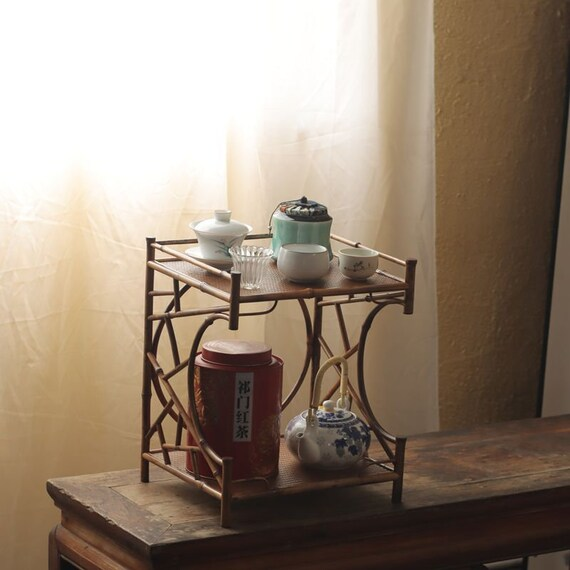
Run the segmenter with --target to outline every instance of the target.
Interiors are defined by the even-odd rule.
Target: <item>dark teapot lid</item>
[[[327,221],[332,219],[329,215],[326,206],[310,200],[309,200],[304,196],[299,199],[281,202],[277,208],[278,210],[294,220],[311,222],[312,221]]]

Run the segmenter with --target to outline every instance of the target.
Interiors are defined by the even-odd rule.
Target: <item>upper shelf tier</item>
[[[409,297],[406,304],[411,304],[413,294],[414,280],[415,260],[402,261],[384,254],[380,254],[380,266],[376,273],[365,281],[354,281],[343,276],[338,267],[338,257],[334,257],[330,264],[330,270],[322,279],[309,283],[293,283],[284,278],[279,272],[275,261],[271,260],[267,265],[260,288],[256,290],[237,289],[235,275],[232,280],[232,273],[215,268],[186,255],[183,248],[175,247],[196,243],[196,240],[167,241],[151,241],[149,246],[154,248],[156,258],[147,263],[150,268],[173,278],[229,303],[237,296],[240,303],[294,299],[324,298],[333,296],[381,293],[399,293],[403,296]],[[333,239],[353,245],[357,244],[333,235]],[[398,270],[404,270],[404,277],[394,275]],[[251,239],[267,238],[271,236],[253,236]],[[164,258],[160,255],[165,253],[168,257]]]

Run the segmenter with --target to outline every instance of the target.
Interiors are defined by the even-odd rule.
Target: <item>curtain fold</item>
[[[139,449],[145,236],[167,239],[192,237],[187,223],[210,215],[214,208],[231,207],[234,217],[263,232],[277,202],[305,195],[329,206],[335,232],[399,257],[418,257],[416,309],[411,317],[389,307],[372,328],[366,362],[370,400],[382,425],[397,435],[437,429],[437,406],[433,148],[433,2],[408,0],[196,1],[81,3],[57,0],[48,4],[25,0],[0,7],[0,75],[6,88],[0,99],[0,276],[0,436],[5,454],[0,475],[0,567],[13,569],[46,568],[48,531],[59,517],[44,489],[47,478],[137,467]],[[305,346],[299,313],[284,306],[263,320],[244,319],[237,334],[216,328],[215,334],[265,339],[285,361],[286,382],[294,381]],[[365,310],[350,306],[346,316],[350,331],[356,334]],[[336,351],[340,341],[328,316],[325,330]],[[291,415],[306,407],[306,394],[300,394]]]

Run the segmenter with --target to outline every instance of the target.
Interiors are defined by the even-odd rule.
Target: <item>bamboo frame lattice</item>
[[[232,501],[276,494],[290,494],[331,487],[347,486],[392,481],[392,501],[399,502],[402,496],[406,438],[394,436],[384,429],[374,414],[367,394],[364,373],[364,357],[368,334],[377,315],[388,306],[402,306],[404,315],[413,313],[416,259],[402,260],[380,252],[379,259],[390,268],[379,268],[371,279],[359,282],[343,278],[334,260],[328,275],[312,287],[291,283],[282,278],[272,261],[259,290],[249,291],[240,288],[240,273],[221,270],[187,255],[182,249],[197,243],[196,239],[159,241],[147,237],[141,451],[141,481],[149,482],[149,465],[154,464],[221,501],[221,526],[230,526]],[[342,344],[342,356],[356,359],[356,382],[349,381],[349,395],[375,436],[367,457],[355,468],[341,472],[316,472],[303,468],[282,444],[277,478],[232,481],[232,457],[221,457],[209,444],[200,427],[194,394],[194,361],[204,334],[214,323],[225,323],[229,330],[238,330],[240,320],[271,313],[279,302],[296,301],[304,322],[306,338],[306,350],[299,375],[293,387],[283,400],[282,409],[288,407],[304,382],[309,382],[311,398],[315,378],[323,355],[327,358],[335,356],[323,332],[323,312],[330,308],[334,310]],[[361,324],[359,338],[351,344],[343,310],[344,305],[366,302],[371,308]],[[186,359],[174,322],[189,317],[203,318],[194,336]],[[189,453],[195,465],[199,453],[204,457],[213,474],[212,478],[200,476],[197,470],[187,471],[185,461]],[[185,306],[184,300],[194,292],[217,303],[207,307]],[[333,243],[355,247],[366,247],[361,244],[333,234]],[[171,283],[171,289],[157,289],[157,274]],[[249,235],[246,240],[268,240],[272,234]],[[330,399],[338,388],[338,380],[323,399]],[[196,445],[186,445],[185,432],[191,433]],[[162,365],[161,358],[166,347],[170,366]],[[163,301],[162,311],[155,308],[159,300]],[[312,311],[307,302],[312,301]]]

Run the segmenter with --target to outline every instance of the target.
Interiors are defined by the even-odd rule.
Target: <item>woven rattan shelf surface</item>
[[[278,475],[274,478],[262,480],[233,481],[232,486],[232,500],[245,500],[272,495],[288,495],[330,488],[335,488],[369,484],[394,480],[399,476],[374,463],[364,461],[360,461],[356,467],[341,471],[333,471],[313,470],[303,467],[282,442],[280,449],[279,470]],[[186,469],[186,453],[182,451],[170,452],[171,467],[185,475],[189,473]],[[200,482],[217,489],[217,484],[213,479],[201,478]],[[371,456],[379,447],[378,442],[372,442],[370,452]],[[154,458],[162,462],[163,458],[161,453],[155,453]]]
[[[240,302],[269,301],[277,299],[287,299],[325,297],[334,295],[402,291],[406,289],[405,283],[379,272],[364,281],[356,281],[348,279],[341,274],[338,267],[338,261],[335,257],[331,262],[329,271],[325,277],[309,284],[292,283],[284,278],[279,272],[275,261],[269,261],[259,290],[240,290]],[[230,293],[231,281],[185,261],[171,260],[158,262],[160,266],[175,272],[181,276],[182,280],[187,277],[200,281],[225,293]]]

